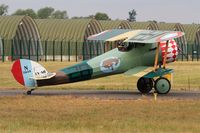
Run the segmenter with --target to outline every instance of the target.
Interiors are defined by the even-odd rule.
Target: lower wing
[[[145,66],[140,66],[136,67],[125,72],[124,74],[126,75],[139,77],[152,78],[156,77],[163,76],[165,75],[173,72],[173,69],[167,69],[159,68],[155,71],[154,72],[153,67]]]

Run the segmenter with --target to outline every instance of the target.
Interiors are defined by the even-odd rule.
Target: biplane
[[[25,59],[20,59],[15,61],[12,67],[12,73],[15,79],[21,84],[28,88],[27,94],[31,94],[31,93],[36,87],[54,85],[69,83],[93,79],[111,75],[124,73],[126,75],[135,76],[139,77],[137,82],[137,86],[138,90],[142,93],[148,93],[154,88],[157,93],[162,94],[167,94],[171,88],[171,84],[173,69],[167,68],[165,64],[175,61],[178,55],[178,46],[175,39],[181,37],[185,34],[179,31],[165,31],[143,30],[114,29],[110,30],[107,30],[95,35],[88,37],[88,41],[102,41],[108,45],[112,42],[118,45],[113,49],[89,60],[83,61],[75,65],[64,68],[58,71],[53,73],[49,72],[43,67],[39,64],[33,61]]]

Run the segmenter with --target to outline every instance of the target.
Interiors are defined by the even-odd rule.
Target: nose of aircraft
[[[167,63],[174,62],[176,59],[178,55],[178,48],[177,44],[175,40],[169,40],[169,42],[167,52]],[[165,52],[166,42],[167,41],[164,41],[160,43],[160,45],[162,53],[162,59],[164,59]]]

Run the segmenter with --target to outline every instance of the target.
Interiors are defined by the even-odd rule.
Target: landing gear
[[[154,84],[155,89],[158,94],[166,94],[170,91],[171,87],[170,81],[166,78],[162,77],[158,78],[155,82],[155,86]]]
[[[140,92],[143,93],[148,93],[152,90],[153,86],[153,81],[154,83],[153,79],[149,78],[146,78],[142,77],[138,80],[137,85],[137,87]]]
[[[32,89],[27,91],[27,95],[31,95],[32,91],[34,91],[36,89]]]
[[[171,83],[170,82],[167,78],[163,77],[161,77],[157,78],[155,82],[154,81],[152,78],[146,78],[142,77],[138,80],[137,85],[137,87],[140,92],[144,94],[145,93],[147,94],[148,93],[152,90],[153,86],[155,88],[155,92],[159,94],[166,94],[170,91],[171,87]]]

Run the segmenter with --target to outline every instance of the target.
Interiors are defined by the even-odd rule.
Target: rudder
[[[20,60],[16,60],[13,64],[11,71],[16,81],[22,85],[26,87],[37,87],[37,83],[35,79],[34,78],[38,76],[44,76],[48,74],[47,70],[44,67],[37,63],[33,61],[25,59],[18,59]]]

